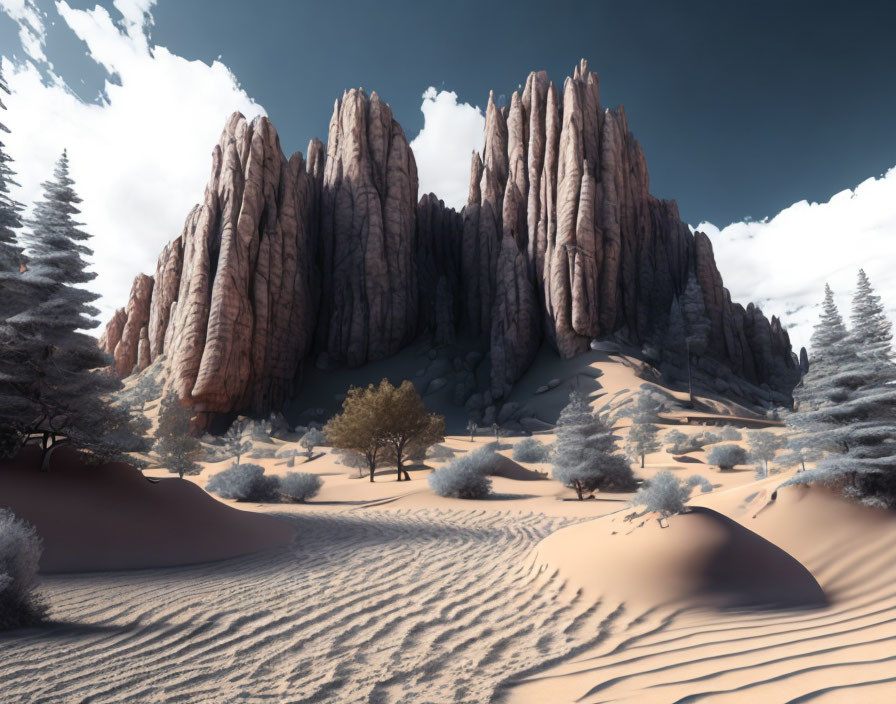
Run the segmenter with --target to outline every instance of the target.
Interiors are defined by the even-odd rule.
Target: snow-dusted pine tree
[[[557,432],[554,452],[552,456],[552,477],[576,491],[579,499],[583,499],[585,494],[598,489],[626,491],[635,489],[635,480],[627,460],[617,452],[617,441],[612,429],[603,418],[592,410],[585,396],[573,390],[568,404],[561,413],[557,423]]]
[[[64,152],[57,164],[53,179],[43,184],[44,198],[35,204],[32,217],[26,222],[31,231],[24,237],[28,262],[24,276],[32,298],[30,307],[6,320],[18,347],[17,353],[21,355],[18,378],[14,381],[19,394],[36,406],[38,414],[26,427],[27,433],[42,434],[46,469],[50,450],[60,435],[100,459],[112,459],[137,444],[129,431],[129,412],[112,404],[108,394],[122,387],[119,379],[107,369],[109,359],[99,350],[96,339],[83,332],[99,325],[94,316],[99,312],[92,304],[99,296],[78,285],[90,282],[97,274],[88,271],[85,258],[93,253],[83,244],[89,237],[74,219],[80,199],[75,192],[69,173],[67,156]]]
[[[618,416],[629,416],[633,421],[625,444],[626,452],[644,468],[645,455],[660,450],[662,446],[659,437],[659,427],[655,424],[659,419],[659,413],[666,407],[663,397],[651,389],[648,385],[644,385],[635,398],[633,403],[625,407],[619,412]]]
[[[793,481],[823,483],[841,488],[849,495],[874,504],[896,506],[896,365],[893,360],[891,327],[879,298],[874,293],[864,273],[860,272],[858,285],[853,302],[853,330],[847,333],[827,288],[821,321],[813,335],[814,362],[797,391],[798,409],[787,421],[793,430],[791,441],[797,452],[812,452],[819,461],[816,469],[798,475]]]
[[[34,407],[20,390],[19,385],[23,380],[21,370],[28,357],[28,350],[23,347],[15,330],[7,325],[7,320],[25,309],[29,298],[22,271],[25,258],[16,233],[22,226],[21,215],[22,207],[11,195],[11,186],[15,184],[15,174],[11,166],[12,161],[6,152],[4,143],[0,140],[0,457],[13,455],[18,451],[28,418],[37,414]],[[0,93],[9,91],[0,72]],[[9,131],[0,121],[0,133]],[[6,108],[0,99],[0,109]]]

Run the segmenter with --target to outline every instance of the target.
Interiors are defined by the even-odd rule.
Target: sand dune
[[[823,491],[790,488],[779,491],[777,500],[768,506],[769,491],[733,511],[746,526],[783,547],[809,570],[824,589],[830,605],[820,609],[726,612],[670,606],[629,609],[628,621],[607,633],[602,643],[558,665],[516,680],[504,691],[503,702],[567,701],[572,702],[729,702],[762,701],[893,702],[896,691],[896,586],[896,517],[851,504]],[[756,507],[767,507],[753,520]],[[711,497],[700,497],[704,504],[714,503]]]
[[[0,463],[0,507],[6,507],[36,527],[43,540],[44,549],[40,564],[42,573],[71,572],[168,566],[222,559],[289,544],[293,537],[293,529],[282,521],[261,514],[237,510],[215,500],[191,482],[169,477],[150,483],[134,466],[118,463],[84,467],[71,447],[61,447],[52,454],[49,473],[39,471],[40,452],[37,447],[27,447],[16,459]]]
[[[506,677],[567,656],[598,640],[607,613],[553,575],[532,568],[531,549],[537,541],[570,520],[504,512],[384,511],[301,512],[286,516],[301,537],[292,549],[203,566],[131,573],[49,577],[42,584],[58,626],[0,636],[0,684],[5,702],[134,701],[357,702],[487,702]]]
[[[622,513],[562,530],[545,539],[538,547],[537,562],[549,569],[556,569],[573,584],[598,597],[612,596],[646,608],[669,606],[708,606],[727,609],[746,607],[799,607],[825,605],[825,595],[809,571],[785,551],[733,520],[708,508],[696,507],[691,512],[660,520],[654,513],[629,521],[625,520]]]

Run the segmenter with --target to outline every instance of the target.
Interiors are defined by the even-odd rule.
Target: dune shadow
[[[707,464],[698,458],[692,457],[685,455],[679,456],[673,456],[673,460],[677,462],[686,463]]]

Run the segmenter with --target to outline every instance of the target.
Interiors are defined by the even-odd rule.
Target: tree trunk
[[[369,466],[369,478],[370,482],[374,482],[375,467],[374,463]]]
[[[640,466],[643,470],[645,466],[645,456],[643,453],[641,456],[641,462]]]
[[[575,483],[575,488],[579,500],[583,500],[583,491],[581,486],[579,483]]]

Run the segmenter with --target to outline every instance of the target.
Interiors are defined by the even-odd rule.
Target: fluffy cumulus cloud
[[[211,165],[210,154],[230,113],[238,109],[249,117],[265,113],[241,88],[232,72],[220,62],[191,61],[149,41],[153,0],[114,0],[116,18],[100,5],[91,10],[76,10],[63,1],[54,6],[65,27],[85,42],[88,56],[110,74],[102,96],[90,103],[80,99],[46,61],[42,18],[30,0],[0,0],[0,7],[19,24],[25,57],[18,60],[3,55],[3,72],[11,91],[2,120],[12,132],[4,138],[21,186],[14,195],[28,207],[41,193],[40,183],[47,179],[63,149],[67,149],[77,190],[83,199],[81,218],[93,239],[95,280],[91,287],[103,295],[99,304],[104,318],[125,302],[134,276],[139,272],[153,273],[157,255],[165,243],[179,234],[190,207],[200,199]]]
[[[732,223],[723,229],[705,221],[695,228],[708,234],[712,240],[719,268],[734,300],[758,302],[766,314],[777,314],[788,329],[795,347],[808,346],[812,327],[817,322],[825,282],[834,290],[839,308],[847,321],[858,269],[863,268],[887,306],[892,320],[896,320],[896,173],[895,166],[881,177],[867,179],[854,189],[840,192],[824,203],[797,202],[770,219]]]
[[[433,192],[448,205],[459,210],[466,204],[469,185],[471,155],[474,150],[481,150],[484,138],[485,117],[480,109],[465,103],[459,103],[457,93],[450,91],[438,91],[433,86],[424,91],[421,109],[424,115],[424,126],[411,144],[418,168],[420,195]]]

